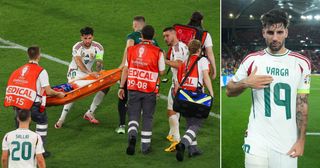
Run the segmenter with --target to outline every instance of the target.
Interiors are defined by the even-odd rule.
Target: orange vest
[[[37,96],[37,93],[36,82],[40,73],[42,72],[43,68],[40,66],[34,63],[28,63],[14,71],[11,75],[8,81],[7,85],[5,98],[4,105],[6,107],[10,106],[14,106],[21,109],[25,109],[30,110]]]
[[[196,91],[199,87],[198,82],[199,84],[199,76],[198,67],[198,63],[196,63],[196,64],[192,71],[184,83],[181,87],[181,88],[192,91]],[[197,59],[198,57],[197,55],[193,55],[189,57],[191,58],[190,59],[188,64],[188,61],[187,61],[178,68],[177,79],[178,77],[178,82],[181,83],[186,74],[190,71],[191,67]]]
[[[147,41],[143,41],[143,42],[137,45],[129,47],[127,51],[128,73],[128,79],[127,86],[128,90],[133,90],[148,93],[154,92],[157,93],[157,83],[159,70],[158,67],[158,62],[160,55],[160,48],[156,47],[157,46],[152,45],[152,43]]]

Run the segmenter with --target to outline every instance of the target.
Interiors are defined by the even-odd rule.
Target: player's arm
[[[47,95],[53,97],[63,98],[65,95],[63,92],[58,92],[54,90],[48,85],[49,86],[42,87],[44,88]]]
[[[1,160],[2,168],[8,168],[8,158],[9,154],[8,150],[2,150],[2,155]]]
[[[120,83],[118,94],[118,97],[122,100],[123,100],[125,96],[124,89],[126,80],[127,82],[128,74],[128,66],[125,65],[122,70],[122,73]]]
[[[125,47],[123,56],[122,61],[119,67],[119,68],[123,68],[125,65],[125,63],[127,59],[127,48],[131,46],[134,46],[134,40],[132,39],[128,39],[126,43],[126,47]]]
[[[257,69],[257,67],[255,67],[255,69],[251,72],[249,76],[237,82],[235,82],[232,80],[227,84],[226,91],[227,96],[232,97],[240,95],[246,88],[258,89],[262,89],[268,87],[267,85],[271,83],[273,80],[272,76],[268,75],[256,75]]]
[[[212,79],[214,80],[216,78],[217,74],[215,61],[214,54],[212,48],[212,46],[208,47],[205,48],[205,49],[210,63],[212,67],[212,72],[213,70],[212,75]]]
[[[161,76],[165,74],[165,61],[164,54],[161,50],[160,52],[160,56],[158,62],[159,73]]]
[[[298,131],[298,140],[300,140],[305,141],[306,131],[308,116],[308,94],[298,94],[297,97],[297,109],[296,116]]]
[[[203,77],[204,83],[206,86],[211,96],[214,96],[214,94],[211,81],[209,73],[209,70],[204,70],[203,73]]]
[[[81,56],[75,56],[74,58],[77,65],[79,69],[83,72],[88,74],[91,73],[91,70],[88,70],[82,61],[82,60]]]
[[[103,68],[103,60],[100,60],[100,59],[96,61],[96,68],[97,72],[100,72]]]
[[[167,59],[165,59],[165,64],[169,66],[175,68],[177,68],[184,62],[180,60],[171,61]]]
[[[66,95],[62,92],[58,92],[54,90],[50,87],[48,74],[46,70],[44,70],[40,73],[39,77],[40,83],[41,88],[44,90],[45,90],[46,94],[49,96],[61,98],[62,98]]]
[[[297,157],[302,156],[304,152],[304,148],[306,133],[307,124],[308,116],[308,94],[297,94],[296,107],[296,118],[298,133],[298,138],[296,142],[287,154],[294,158]]]
[[[36,156],[37,162],[38,167],[41,168],[46,168],[46,165],[45,160],[42,153],[41,154],[37,154]]]

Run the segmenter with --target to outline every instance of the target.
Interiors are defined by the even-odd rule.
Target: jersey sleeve
[[[210,47],[214,46],[213,45],[211,36],[208,32],[205,40],[204,43],[205,48]]]
[[[302,94],[309,94],[310,92],[311,73],[311,70],[309,62],[304,62],[304,64],[299,64],[302,72],[297,91],[298,95],[299,93]]]
[[[129,35],[128,33],[126,40],[131,40],[129,39],[134,40],[135,38],[135,34],[134,33],[130,33]]]
[[[208,70],[209,70],[209,64],[210,66],[208,59],[204,57],[200,59],[198,64],[199,70],[203,71]]]
[[[173,60],[175,61],[179,60],[181,61],[185,61],[186,57],[185,59],[185,55],[188,54],[183,52],[185,52],[183,48],[179,45],[175,45],[172,49],[172,51],[174,56]]]
[[[72,51],[72,55],[73,57],[77,56],[81,56],[81,43],[77,43],[73,46]]]
[[[47,71],[45,69],[43,70],[42,70],[41,74],[40,72],[38,79],[39,77],[40,85],[42,88],[51,85],[49,83],[49,79]]]
[[[35,148],[35,154],[41,154],[45,152],[43,145],[43,142],[40,136],[41,135],[37,135],[37,142]]]
[[[241,81],[243,79],[247,78],[251,71],[253,67],[252,68],[254,61],[255,60],[249,59],[251,58],[247,59],[245,58],[243,62],[240,65],[237,71],[233,77],[232,76],[232,81],[237,82]]]
[[[2,144],[2,150],[9,150],[8,136],[7,134],[6,134],[3,139]]]

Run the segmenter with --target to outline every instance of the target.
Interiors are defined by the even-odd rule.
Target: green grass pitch
[[[244,167],[244,154],[241,147],[243,143],[243,138],[245,130],[246,130],[249,116],[251,103],[251,99],[250,90],[245,91],[243,94],[238,97],[234,98],[228,98],[225,93],[225,87],[222,91],[222,168],[231,168],[240,167]],[[307,132],[316,132],[320,133],[319,121],[320,119],[318,102],[320,94],[319,92],[320,88],[320,76],[313,76],[311,82],[311,92],[309,98],[309,116]],[[304,155],[298,161],[299,167],[308,168],[312,168],[320,166],[319,154],[320,148],[319,144],[320,136],[311,135],[307,135],[306,140]]]
[[[53,1],[29,0],[1,0],[0,5],[0,37],[25,46],[36,44],[42,48],[42,52],[66,61],[71,61],[71,48],[80,39],[79,30],[85,26],[92,26],[95,31],[95,40],[101,43],[105,49],[104,63],[106,69],[117,68],[121,61],[127,34],[131,32],[132,18],[136,15],[145,15],[148,24],[154,25],[156,32],[156,38],[163,49],[168,50],[162,39],[162,29],[176,23],[186,24],[194,10],[200,10],[205,15],[204,26],[211,34],[213,39],[216,58],[217,69],[219,69],[220,29],[220,5],[218,0],[162,0],[158,1],[134,0],[113,0],[107,1],[97,0],[87,1],[83,0],[77,1],[69,1],[57,0]],[[204,152],[202,156],[190,159],[186,157],[184,163],[178,163],[175,158],[175,153],[166,153],[162,150],[169,144],[165,139],[169,129],[166,112],[166,101],[159,98],[154,119],[152,146],[153,152],[145,156],[139,152],[140,145],[137,145],[137,152],[135,156],[128,156],[124,153],[127,146],[127,135],[118,135],[113,131],[118,125],[117,100],[117,86],[114,86],[96,112],[96,116],[100,121],[101,125],[92,125],[81,118],[91,103],[93,96],[77,101],[70,112],[62,129],[56,130],[53,126],[60,115],[63,106],[51,107],[47,109],[49,119],[48,142],[47,146],[52,155],[47,161],[47,167],[66,167],[70,168],[87,167],[138,167],[220,167],[220,120],[210,116],[205,122],[198,136],[198,145]],[[0,102],[3,102],[6,82],[11,72],[27,61],[26,52],[16,49],[0,48]],[[48,71],[51,85],[60,84],[66,82],[67,66],[42,58],[40,64]],[[0,134],[1,140],[6,132],[14,129],[14,114],[11,108],[6,109],[1,106],[0,113]],[[213,82],[216,99],[213,111],[218,114],[220,108],[219,87],[219,78]],[[167,95],[169,84],[163,84],[161,88],[161,93]],[[183,135],[185,128],[185,122],[182,117],[180,130]],[[0,46],[5,45],[0,42]]]

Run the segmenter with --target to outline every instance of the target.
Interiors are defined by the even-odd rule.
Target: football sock
[[[169,134],[171,131],[171,135],[173,135],[174,142],[175,141],[180,141],[179,123],[179,118],[177,114],[173,115],[169,117],[170,130]]]
[[[59,120],[60,120],[64,121],[67,115],[73,104],[74,103],[70,103],[65,105],[64,105],[61,115]]]
[[[90,112],[93,113],[94,113],[95,109],[96,111],[97,106],[99,106],[103,99],[105,95],[106,94],[102,91],[99,91],[95,96],[92,103],[90,107]]]

